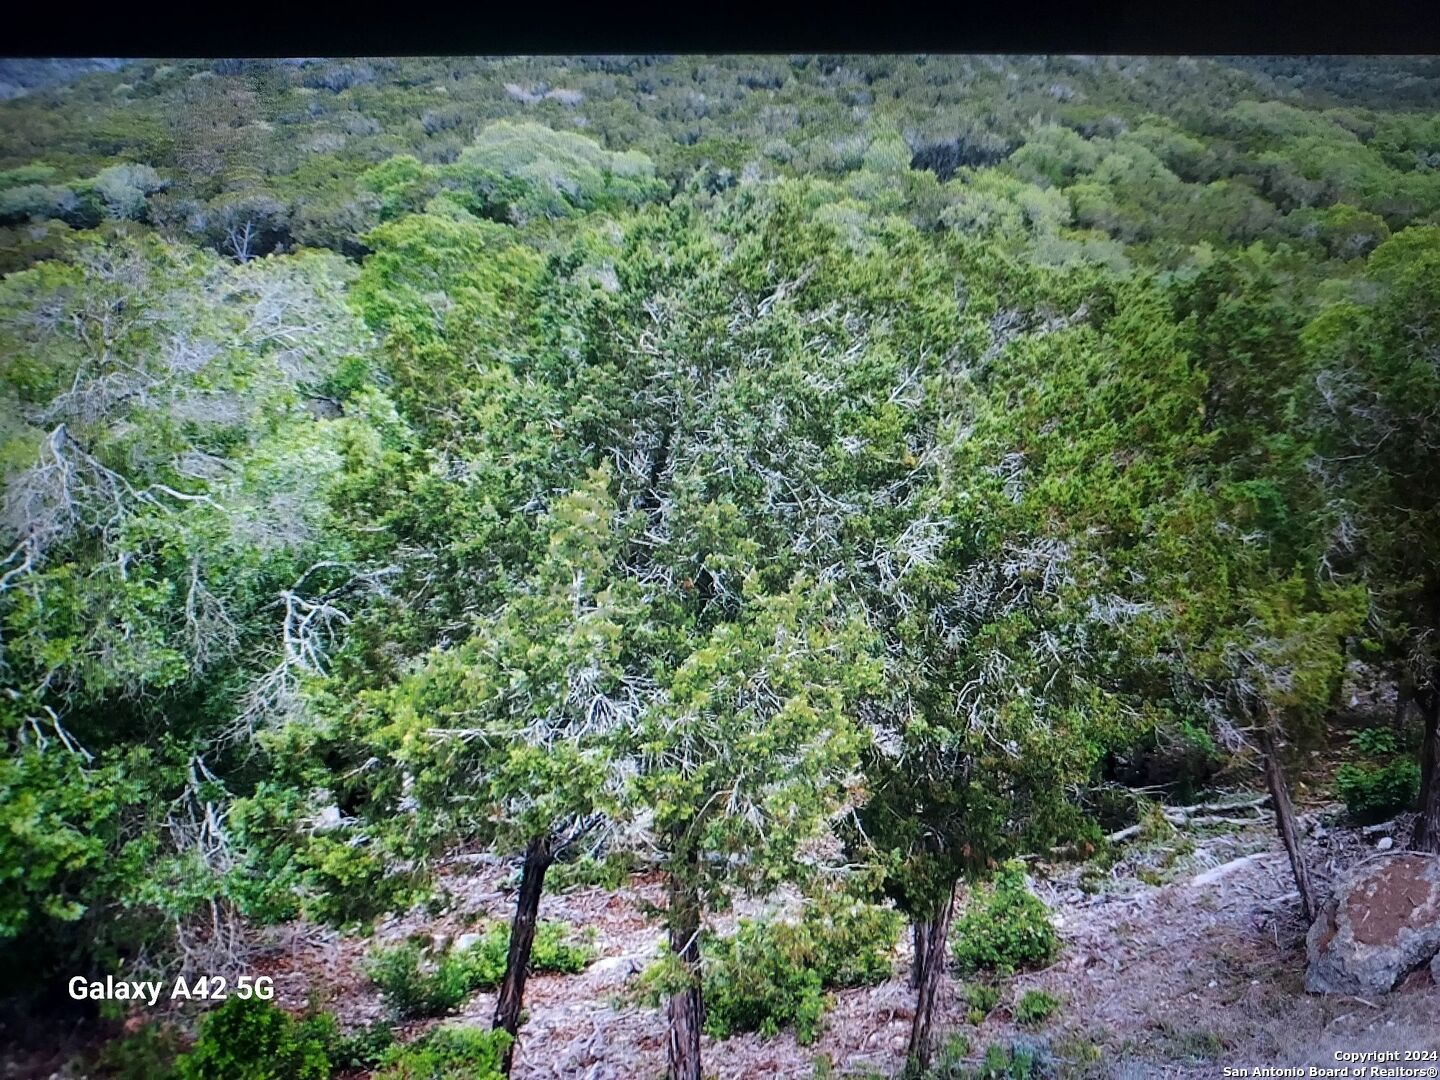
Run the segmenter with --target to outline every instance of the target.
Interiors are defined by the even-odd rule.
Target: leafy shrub
[[[791,1025],[801,1045],[814,1041],[825,1006],[823,991],[827,988],[877,984],[890,976],[892,950],[901,926],[901,917],[893,910],[843,899],[826,898],[811,904],[797,922],[765,922],[741,919],[736,935],[706,943],[704,994],[707,1008],[707,1031],[719,1038],[740,1031],[758,1031],[767,1036]]]
[[[331,1072],[323,1026],[314,1020],[297,1020],[270,1001],[232,997],[202,1020],[199,1036],[192,1050],[177,1061],[178,1080],[328,1080]]]
[[[329,1040],[327,1051],[332,1067],[337,1070],[371,1070],[382,1064],[396,1043],[393,1028],[389,1023],[380,1021],[346,1035],[340,1033],[337,1026]]]
[[[114,218],[138,220],[145,216],[148,196],[166,187],[166,181],[150,166],[142,164],[121,164],[104,168],[93,178],[93,186],[103,201],[108,215]]]
[[[1419,791],[1420,771],[1414,760],[1398,759],[1384,765],[1358,764],[1345,763],[1338,768],[1336,774],[1337,788],[1351,815],[1362,820],[1383,820],[1412,807]]]
[[[0,171],[0,191],[7,191],[13,188],[32,185],[42,185],[52,180],[57,175],[54,167],[39,163],[32,163],[27,165]]]
[[[573,930],[566,924],[558,922],[540,922],[537,927],[530,960],[530,971],[537,972],[575,974],[584,970],[595,958],[594,946],[588,941],[575,942]],[[509,927],[499,926],[491,930],[486,936],[484,944],[501,958],[503,978],[503,961],[508,951]]]
[[[367,974],[379,986],[386,1004],[401,1018],[440,1016],[452,1011],[478,990],[497,987],[504,978],[509,946],[509,927],[497,924],[489,928],[476,943],[462,950],[454,948],[428,963],[425,948],[415,941],[374,952],[368,961]],[[537,927],[529,965],[532,972],[578,973],[594,958],[594,949],[587,943],[573,943],[570,929],[565,923],[541,922]]]
[[[741,1031],[756,1031],[769,1038],[785,1027],[793,1027],[798,1044],[809,1045],[819,1036],[819,1024],[826,1008],[821,975],[813,968],[801,966],[788,956],[781,941],[776,941],[767,925],[744,919],[736,935],[719,947],[717,962],[705,972],[706,1031],[714,1037],[723,1038]]]
[[[603,858],[583,855],[571,861],[558,862],[550,870],[547,876],[547,887],[560,891],[574,887],[598,887],[614,891],[622,888],[638,864],[633,858],[613,855]]]
[[[967,1037],[962,1033],[957,1032],[949,1035],[937,1053],[931,1066],[923,1075],[923,1080],[967,1080],[972,1075],[967,1061],[973,1049]]]
[[[0,224],[12,225],[29,220],[42,220],[50,218],[67,218],[73,214],[79,202],[78,197],[70,188],[59,185],[28,184],[11,188],[0,193]]]
[[[1040,1074],[1034,1049],[1019,1043],[1009,1046],[996,1043],[988,1046],[983,1062],[973,1074],[974,1080],[1027,1080]]]
[[[995,1008],[999,1003],[1001,993],[998,987],[982,983],[967,985],[964,991],[964,996],[970,1007],[966,1017],[969,1022],[978,1026]]]
[[[451,1012],[488,981],[489,971],[481,969],[468,953],[447,953],[427,968],[425,961],[425,950],[417,942],[408,942],[393,948],[378,950],[369,957],[366,970],[369,977],[380,989],[385,1003],[398,1016],[405,1019],[438,1016]]]
[[[1115,779],[1130,786],[1167,788],[1176,798],[1186,802],[1193,801],[1225,764],[1224,755],[1206,729],[1199,723],[1182,722],[1162,724],[1122,754],[1117,762]]]
[[[975,890],[972,903],[956,924],[952,936],[952,947],[957,968],[964,974],[985,971],[1006,975],[1028,968],[1044,966],[1054,957],[1058,946],[1057,937],[1046,907],[1025,885],[1023,862],[1013,861],[1002,867],[991,886]]]
[[[191,226],[200,240],[224,254],[245,259],[262,256],[288,245],[291,239],[290,207],[267,191],[247,190],[224,194],[212,200],[196,217]]]
[[[664,194],[665,183],[656,178],[653,161],[637,151],[609,152],[592,140],[575,132],[558,132],[536,123],[499,121],[482,128],[474,144],[460,155],[459,165],[478,168],[523,183],[527,194],[514,205],[519,218],[556,217],[607,203],[636,205]]]
[[[1351,745],[1360,753],[1371,758],[1382,758],[1395,753],[1398,747],[1395,732],[1388,727],[1376,727],[1361,730],[1351,737]]]
[[[1024,1026],[1040,1026],[1056,1012],[1062,1003],[1059,998],[1043,990],[1031,990],[1024,993],[1017,1004],[1015,1015],[1016,1022]]]
[[[1318,216],[1318,236],[1331,257],[1348,260],[1366,255],[1391,235],[1385,220],[1378,215],[1344,204],[1337,204],[1322,210]]]
[[[95,1064],[98,1073],[110,1080],[176,1080],[177,1075],[175,1063],[180,1051],[180,1039],[175,1029],[167,1025],[148,1024],[133,1033],[107,1043],[98,1054]]]
[[[455,1027],[439,1027],[412,1044],[395,1047],[387,1054],[382,1067],[374,1076],[374,1080],[504,1080],[500,1062],[512,1038],[505,1031]]]
[[[1418,794],[1420,775],[1418,766],[1412,757],[1392,758],[1399,749],[1395,732],[1387,727],[1373,727],[1356,732],[1350,740],[1352,748],[1368,761],[1342,764],[1336,771],[1336,787],[1350,814],[1359,820],[1372,821],[1383,820],[1412,807]]]

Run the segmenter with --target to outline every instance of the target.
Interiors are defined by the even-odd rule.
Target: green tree
[[[6,949],[48,967],[57,961],[91,969],[112,965],[123,951],[148,944],[161,965],[202,947],[201,921],[216,963],[224,963],[238,928],[234,872],[239,857],[225,818],[232,793],[254,782],[254,732],[286,721],[300,682],[320,665],[341,614],[335,589],[355,580],[318,538],[339,445],[361,419],[322,419],[309,409],[337,369],[366,350],[369,338],[343,302],[351,272],[329,255],[230,266],[208,254],[146,236],[86,236],[65,260],[39,264],[4,281],[5,518],[6,553],[0,573],[7,806],[12,813],[6,875],[25,864],[25,886],[7,906]]]
[[[1440,720],[1440,551],[1435,540],[1440,490],[1429,460],[1440,440],[1434,404],[1440,397],[1440,375],[1433,360],[1440,304],[1435,272],[1440,268],[1440,229],[1431,226],[1406,229],[1377,247],[1367,261],[1365,279],[1375,296],[1369,303],[1344,300],[1328,305],[1305,330],[1305,340],[1317,366],[1311,415],[1318,428],[1322,455],[1318,469],[1336,506],[1329,550],[1336,571],[1366,583],[1372,599],[1371,620],[1378,626],[1384,657],[1396,675],[1400,693],[1418,702],[1423,720],[1421,813],[1412,842],[1421,850],[1440,851],[1440,784],[1437,780],[1437,724]]]
[[[422,668],[385,694],[378,706],[384,718],[375,740],[410,777],[408,796],[420,810],[446,819],[426,830],[450,838],[484,841],[488,846],[523,851],[522,873],[494,1025],[510,1035],[502,1061],[509,1072],[546,874],[552,862],[614,812],[619,780],[614,758],[624,745],[617,737],[633,707],[621,678],[621,636],[636,604],[622,581],[612,584],[619,537],[604,470],[594,472],[586,486],[555,501],[539,525],[548,545],[533,574],[466,643],[431,654]]]

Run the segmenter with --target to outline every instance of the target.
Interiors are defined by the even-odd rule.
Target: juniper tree
[[[1047,514],[1063,524],[1067,539],[1097,565],[1105,591],[1095,598],[1101,608],[1134,609],[1115,655],[1131,689],[1163,710],[1209,723],[1232,751],[1257,743],[1306,913],[1312,904],[1278,749],[1282,740],[1314,734],[1343,668],[1344,640],[1357,629],[1354,592],[1319,575],[1323,547],[1316,534],[1323,510],[1306,481],[1308,445],[1289,419],[1304,363],[1297,338],[1298,320],[1280,297],[1263,255],[1216,265],[1170,285],[1142,280],[1100,290],[1094,298],[1095,317],[1063,332],[1019,340],[997,385],[1007,395],[1002,423],[1020,427],[1025,467],[1035,474]]]
[[[623,580],[616,582],[613,565],[619,540],[605,472],[597,470],[581,488],[556,500],[538,525],[546,546],[531,577],[464,643],[432,653],[420,668],[377,701],[383,724],[375,740],[412,779],[405,792],[421,812],[442,819],[428,827],[451,837],[523,853],[520,883],[494,1025],[515,1037],[518,1030],[527,972],[547,870],[563,852],[612,815],[626,747],[620,737],[635,706],[623,679],[621,638],[637,604]],[[514,1050],[507,1048],[504,1067],[508,1071]]]
[[[1081,825],[1076,801],[1102,751],[1130,722],[1106,672],[1116,624],[1131,611],[1127,603],[1106,593],[1105,564],[1065,532],[1053,509],[1068,477],[1045,453],[1055,421],[1045,398],[1059,369],[1034,343],[1085,318],[1083,307],[1057,317],[1033,282],[1009,281],[972,255],[962,262],[978,318],[988,310],[987,333],[961,356],[962,377],[930,384],[938,398],[931,476],[911,504],[910,556],[881,582],[886,631],[887,692],[868,701],[866,715],[877,732],[865,762],[871,796],[860,812],[852,844],[881,851],[889,865],[887,889],[913,922],[912,982],[918,994],[907,1053],[913,1068],[928,1068],[932,1045],[932,1020],[946,961],[957,886],[963,877],[980,878],[1009,856],[1046,848]],[[999,308],[989,289],[998,284],[1035,308]],[[923,548],[912,545],[916,530],[929,538]]]
[[[1416,701],[1422,717],[1420,814],[1412,841],[1418,849],[1440,852],[1440,741],[1440,549],[1437,545],[1437,476],[1431,460],[1440,442],[1435,403],[1440,399],[1440,374],[1434,360],[1440,304],[1435,275],[1440,265],[1440,230],[1427,226],[1407,229],[1380,245],[1368,258],[1364,280],[1372,298],[1339,300],[1325,306],[1306,330],[1306,343],[1318,366],[1311,401],[1322,449],[1316,469],[1333,501],[1334,514],[1329,539],[1334,572],[1364,580],[1372,596],[1371,616],[1400,693]]]
[[[668,882],[667,928],[679,978],[669,1002],[671,1075],[698,1077],[702,1008],[698,963],[708,915],[737,889],[764,888],[805,872],[805,845],[854,795],[859,738],[853,699],[874,677],[864,657],[870,632],[826,583],[852,492],[837,479],[845,464],[832,400],[848,367],[864,372],[833,277],[844,269],[834,233],[805,227],[795,190],[734,207],[732,244],[681,208],[631,222],[619,242],[591,234],[556,264],[556,307],[580,312],[560,355],[578,440],[615,462],[616,499],[636,521],[619,566],[646,600],[645,616],[630,639],[627,663],[641,694],[632,735],[638,773],[631,789]],[[613,266],[612,287],[595,271]]]

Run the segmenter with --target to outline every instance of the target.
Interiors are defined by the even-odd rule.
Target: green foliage
[[[821,978],[817,970],[796,966],[780,955],[768,954],[743,926],[734,939],[730,954],[705,971],[706,1033],[720,1039],[741,1031],[756,1031],[769,1038],[784,1028],[791,1026],[800,1045],[812,1044],[818,1036],[826,1004]]]
[[[154,168],[146,165],[112,165],[100,171],[93,180],[94,188],[104,203],[107,215],[113,218],[139,220],[146,215],[148,196],[163,189],[167,183]]]
[[[14,224],[26,221],[65,217],[76,213],[79,206],[78,197],[69,188],[56,185],[28,184],[9,188],[0,193],[0,224]]]
[[[1017,1003],[1015,1011],[1015,1019],[1018,1024],[1029,1027],[1037,1027],[1043,1025],[1060,1007],[1062,1003],[1061,999],[1046,991],[1038,990],[1029,990],[1022,995]]]
[[[296,1020],[269,1000],[233,997],[204,1017],[194,1047],[177,1061],[178,1080],[327,1080],[332,1075],[324,1034],[313,1020]]]
[[[1370,758],[1385,758],[1397,751],[1397,741],[1395,731],[1388,727],[1374,727],[1359,730],[1351,737],[1351,744],[1359,753]]]
[[[502,1080],[501,1061],[511,1038],[506,1032],[454,1026],[442,1026],[431,1031],[413,1043],[392,1048],[386,1055],[379,1070],[374,1073],[375,1080]]]
[[[57,170],[52,166],[38,163],[0,170],[0,191],[7,191],[13,188],[45,183],[55,177]]]
[[[334,1070],[340,1072],[351,1070],[373,1070],[379,1066],[390,1052],[396,1041],[393,1026],[386,1021],[376,1021],[370,1025],[356,1030],[348,1035],[340,1033],[337,1027],[327,1044],[327,1055]]]
[[[901,921],[897,912],[841,898],[825,898],[808,905],[798,920],[766,922],[742,918],[734,936],[706,941],[704,949],[704,988],[707,1032],[719,1038],[738,1032],[755,1030],[768,1037],[789,1026],[803,1046],[816,1040],[825,1008],[825,989],[874,984],[888,978]]]
[[[963,996],[968,1005],[967,1020],[978,1027],[985,1019],[998,1005],[1002,997],[1000,987],[986,983],[970,983],[965,986]]]
[[[1420,787],[1420,768],[1413,758],[1397,757],[1398,743],[1394,730],[1389,727],[1373,727],[1360,730],[1351,737],[1351,745],[1365,760],[1340,764],[1335,773],[1336,788],[1351,815],[1361,821],[1370,822],[1384,820],[1414,807]]]
[[[1006,864],[996,875],[992,884],[974,889],[970,903],[954,924],[951,945],[956,967],[961,973],[988,972],[1004,975],[1047,965],[1058,950],[1058,939],[1046,907],[1026,886],[1024,864],[1017,861]]]
[[[1382,821],[1413,807],[1420,788],[1420,768],[1413,759],[1400,758],[1383,765],[1346,763],[1338,767],[1335,775],[1336,787],[1350,814],[1363,821]]]
[[[974,1080],[1029,1080],[1042,1074],[1035,1050],[1021,1043],[1017,1042],[1009,1045],[994,1043],[987,1047],[982,1063],[971,1075]]]
[[[10,98],[0,168],[0,738],[0,960],[29,979],[210,941],[213,919],[361,924],[425,895],[438,853],[459,842],[509,852],[554,845],[558,876],[615,882],[620,863],[566,862],[600,821],[634,828],[660,860],[672,939],[704,942],[708,916],[736,894],[814,878],[832,830],[917,925],[936,921],[958,882],[1023,853],[1099,840],[1105,781],[1198,790],[1257,724],[1294,743],[1321,739],[1350,656],[1363,652],[1411,687],[1433,687],[1437,658],[1440,242],[1434,75],[1422,59],[680,57],[121,62]],[[880,977],[889,917],[831,911],[831,924],[749,925],[652,980],[670,993],[708,977],[712,1025],[816,1029],[826,987]],[[1048,958],[1054,934],[1008,868],[954,930],[962,968],[1003,971]],[[467,956],[377,955],[376,968],[399,1012],[444,1012],[499,975],[505,935],[492,929]],[[1356,815],[1390,813],[1414,800],[1415,768],[1377,733],[1336,779]],[[406,1075],[444,1072],[442,1039],[391,1064]],[[582,964],[541,933],[535,964]]]
[[[101,1075],[112,1080],[177,1080],[176,1062],[181,1050],[182,1042],[178,1031],[168,1025],[152,1023],[145,1025],[134,1032],[106,1043],[97,1056],[94,1065]]]
[[[497,985],[504,973],[503,960],[496,966],[493,956],[478,949],[461,952],[448,951],[432,962],[421,945],[413,942],[375,950],[367,960],[367,975],[379,987],[385,1003],[400,1018],[413,1018],[440,1016],[452,1012],[481,987]]]
[[[1173,798],[1182,803],[1194,802],[1227,762],[1226,753],[1203,721],[1182,716],[1165,718],[1133,745],[1124,749],[1118,757],[1117,779],[1134,786],[1145,788],[1166,787],[1173,792]],[[1131,821],[1112,823],[1110,831]]]
[[[560,216],[601,206],[633,206],[658,197],[664,190],[664,184],[656,179],[653,161],[638,151],[609,152],[585,136],[572,132],[554,131],[537,123],[499,121],[482,128],[473,144],[461,153],[457,166],[477,171],[482,184],[487,177],[505,177],[520,185],[512,204],[512,214],[518,221]]]
[[[462,950],[451,947],[436,957],[415,941],[372,951],[365,966],[369,977],[378,986],[388,1007],[399,1017],[405,1019],[440,1016],[454,1011],[478,990],[497,988],[505,975],[510,933],[505,925],[493,925],[482,934],[479,941]],[[594,959],[594,950],[587,943],[574,941],[573,931],[563,923],[540,922],[537,926],[530,961],[531,972],[579,973]]]
[[[945,1037],[929,1069],[921,1073],[912,1069],[905,1075],[914,1075],[919,1080],[967,1080],[972,1074],[969,1064],[972,1048],[970,1041],[962,1032],[952,1032]]]

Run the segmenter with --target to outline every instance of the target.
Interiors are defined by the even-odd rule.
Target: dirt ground
[[[1334,1066],[1336,1050],[1440,1050],[1440,990],[1424,982],[1376,1001],[1307,995],[1303,990],[1304,930],[1286,860],[1265,814],[1256,810],[1254,823],[1231,823],[1204,836],[1187,831],[1137,844],[1102,880],[1076,866],[1034,866],[1034,888],[1052,907],[1064,945],[1053,966],[1009,981],[1000,1007],[978,1028],[967,1023],[961,984],[947,984],[936,1025],[943,1038],[958,1032],[973,1049],[960,1057],[978,1064],[988,1044],[1021,1042],[1063,1075],[1107,1077],[1216,1077],[1224,1065]],[[586,886],[545,897],[541,916],[595,930],[599,958],[581,975],[532,977],[527,990],[528,1022],[522,1031],[514,1069],[517,1080],[653,1077],[664,1073],[663,1013],[624,1001],[625,984],[654,957],[662,932],[642,906],[660,900],[658,882],[637,877],[621,892]],[[838,992],[819,1042],[802,1048],[788,1032],[768,1039],[751,1034],[705,1044],[706,1073],[718,1078],[813,1077],[822,1058],[840,1074],[893,1073],[901,1067],[911,1013],[908,942],[901,940],[893,979],[876,987]],[[257,967],[275,976],[280,999],[298,1006],[314,993],[350,1025],[380,1018],[383,1006],[360,968],[370,941],[292,928]],[[449,868],[450,907],[440,917],[412,915],[380,926],[377,939],[394,941],[416,932],[458,935],[483,918],[506,918],[512,902],[508,867],[474,859]],[[1324,890],[1349,866],[1371,854],[1383,833],[1340,827],[1338,807],[1305,815],[1308,850],[1318,885]],[[1062,1010],[1040,1031],[1014,1025],[1009,1009],[1027,989],[1046,989],[1063,999]],[[479,994],[451,1022],[488,1024],[494,994]],[[780,904],[745,904],[747,914]]]
[[[1004,983],[1001,1004],[978,1027],[967,1022],[963,985],[951,978],[942,991],[936,1028],[958,1065],[978,1065],[991,1044],[1028,1047],[1054,1076],[1218,1078],[1224,1066],[1334,1066],[1336,1051],[1440,1050],[1440,991],[1424,974],[1379,1000],[1308,995],[1303,988],[1305,931],[1289,869],[1266,810],[1253,807],[1132,839],[1106,871],[1089,864],[1031,862],[1032,885],[1050,907],[1063,943],[1055,964]],[[515,1080],[652,1078],[663,1074],[665,1025],[662,1011],[635,1004],[626,987],[653,958],[664,936],[653,910],[663,897],[658,879],[636,875],[620,890],[586,886],[553,891],[542,901],[542,917],[593,931],[598,957],[582,974],[532,976],[515,1065]],[[279,1003],[297,1009],[313,1002],[335,1011],[348,1029],[384,1018],[384,1004],[362,970],[368,949],[419,934],[452,939],[488,920],[508,919],[513,901],[514,869],[489,856],[456,858],[444,872],[448,901],[439,914],[417,911],[381,924],[368,939],[300,925],[272,929],[254,956],[250,973],[274,977]],[[908,934],[897,945],[893,979],[878,986],[837,992],[818,1042],[800,1047],[790,1033],[705,1041],[706,1076],[718,1078],[811,1078],[827,1064],[837,1076],[893,1076],[901,1068],[912,1011]],[[1301,817],[1312,875],[1322,895],[1351,867],[1408,833],[1406,820],[1366,830],[1345,825],[1339,806],[1312,808]],[[53,1051],[0,1062],[0,1078],[78,1080],[85,1071],[65,1062],[77,1047],[58,1031]],[[1011,1012],[1021,993],[1040,988],[1060,997],[1063,1007],[1039,1030],[1017,1027]],[[446,1022],[488,1026],[496,999],[482,992]],[[739,914],[757,915],[791,906],[793,895],[737,904]],[[437,1021],[400,1028],[407,1039]],[[722,932],[733,925],[734,911],[715,925]]]

